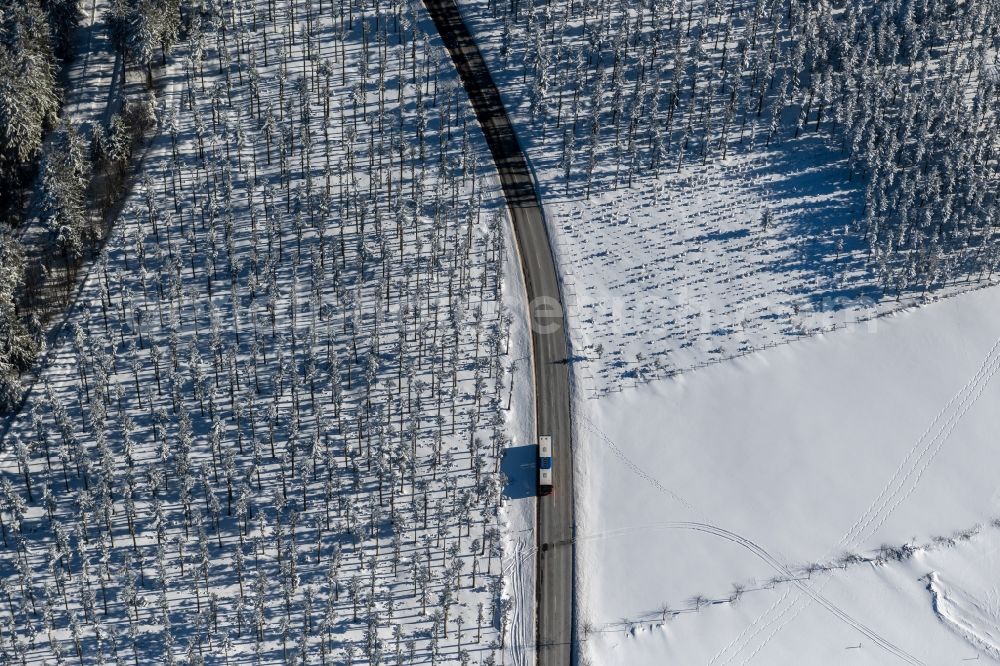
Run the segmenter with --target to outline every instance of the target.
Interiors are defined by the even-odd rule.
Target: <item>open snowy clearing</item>
[[[108,0],[86,0],[81,2],[82,18],[76,34],[76,46],[79,57],[71,63],[66,74],[69,84],[66,90],[66,103],[62,111],[63,117],[73,120],[88,137],[92,125],[102,120],[106,122],[111,106],[112,89],[115,84],[114,77],[119,76],[121,64],[117,61],[108,33],[106,12],[108,8]]]
[[[601,576],[581,576],[581,620],[602,631],[632,621],[659,617],[662,605],[683,613],[665,634],[642,634],[637,654],[614,646],[634,644],[603,636],[592,644],[597,663],[636,663],[643,650],[656,659],[679,653],[681,663],[712,663],[712,655],[743,634],[723,662],[845,664],[844,646],[866,643],[867,663],[896,663],[894,658],[784,578],[818,574],[803,584],[892,644],[928,664],[975,655],[975,648],[921,617],[935,619],[924,586],[878,573],[879,584],[857,578],[867,564],[850,564],[847,572],[818,576],[822,568],[880,555],[880,548],[950,538],[1000,517],[1000,484],[995,475],[1000,456],[994,441],[1000,418],[993,406],[1000,397],[1000,385],[993,380],[1000,366],[1000,291],[983,290],[728,362],[579,404],[580,571],[602,571]],[[987,580],[998,571],[992,549],[968,556],[968,569]],[[731,598],[740,586],[749,590],[774,582],[776,593],[745,592],[733,611],[710,606],[689,614],[704,603]],[[996,630],[967,609],[951,613],[982,633]],[[705,532],[680,522],[696,522],[723,528],[752,543]],[[989,600],[993,593],[972,583],[964,594]],[[950,597],[960,610],[968,606],[957,593]],[[758,548],[781,565],[778,569],[754,550]]]

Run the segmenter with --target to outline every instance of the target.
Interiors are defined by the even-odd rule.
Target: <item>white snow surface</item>
[[[997,652],[982,648],[986,641],[995,641],[1000,628],[996,612],[997,594],[995,576],[991,578],[982,563],[997,564],[998,531],[994,528],[956,547],[936,546],[916,552],[908,562],[867,563],[812,579],[824,595],[908,649],[927,664],[977,663],[998,664]],[[587,644],[596,655],[595,664],[625,663],[640,666],[659,664],[846,664],[871,666],[898,663],[847,626],[832,619],[827,610],[795,600],[795,592],[785,585],[747,592],[738,603],[707,606],[698,613],[681,613],[663,622],[658,618],[626,626],[620,623],[592,634]],[[791,609],[782,616],[766,614],[776,604]],[[935,613],[932,585],[945,612]]]
[[[702,370],[578,404],[579,441],[578,515],[582,619],[601,632],[587,646],[599,663],[743,663],[777,664],[906,663],[874,645],[871,639],[812,599],[753,549],[758,547],[797,577],[809,577],[808,568],[836,566],[847,553],[877,559],[881,548],[948,538],[1000,516],[996,402],[1000,397],[1000,291],[983,290],[706,368]],[[937,615],[924,582],[863,563],[801,582],[847,615],[923,663],[950,663],[966,657],[995,657],[997,550],[992,546],[965,552],[957,579],[942,563]],[[622,628],[639,621],[661,623],[663,605],[681,613],[664,628],[621,637]],[[705,523],[733,532],[753,545],[706,533],[687,523]],[[735,584],[747,588],[736,604],[725,603],[733,596]],[[775,583],[773,592],[753,589]]]

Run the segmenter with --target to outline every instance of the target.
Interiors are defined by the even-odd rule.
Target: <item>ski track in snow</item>
[[[976,373],[949,401],[936,415],[914,444],[900,463],[890,479],[865,511],[851,527],[839,543],[843,544],[859,531],[863,531],[870,521],[862,523],[875,509],[876,504],[882,501],[886,494],[897,480],[904,467],[913,454],[955,402],[973,386],[979,383],[980,378],[991,364],[991,360],[998,347],[1000,347],[1000,338],[998,338],[981,363]],[[992,364],[997,363],[993,359]]]
[[[583,542],[610,538],[634,532],[646,532],[657,529],[694,531],[708,534],[731,542],[750,552],[778,573],[784,576],[799,590],[806,594],[809,599],[818,603],[842,622],[860,632],[878,647],[901,660],[914,666],[923,666],[924,662],[888,640],[874,630],[853,617],[820,593],[822,585],[815,588],[799,578],[783,563],[764,548],[750,539],[729,530],[711,524],[689,521],[667,521],[657,523],[625,527],[596,534],[579,536],[566,542],[576,544]],[[508,565],[511,569],[518,568],[525,559],[536,552],[536,548],[521,553],[520,544],[512,562]],[[764,645],[760,645],[743,663],[747,663]],[[723,663],[728,663],[739,654],[738,650]],[[773,620],[763,626],[762,629],[773,624]],[[508,576],[513,581],[517,576]],[[772,604],[772,609],[779,604]],[[758,620],[764,617],[765,613],[760,616]],[[719,659],[718,654],[713,660]]]
[[[523,617],[525,607],[525,574],[524,569],[525,555],[524,540],[519,538],[515,546],[509,571],[504,577],[509,581],[512,606],[511,611],[511,624],[510,629],[511,653],[514,666],[527,666],[526,651],[531,642],[529,637],[530,627]]]
[[[963,417],[977,402],[1000,369],[1000,338],[998,338],[983,358],[976,372],[934,417],[903,458],[880,492],[842,537],[834,549],[845,546],[849,549],[859,547],[862,541],[873,536],[899,505],[914,492],[924,473],[938,455]],[[740,663],[749,664],[772,639],[814,601],[819,601],[825,608],[864,633],[868,630],[838,609],[827,603],[820,593],[829,579],[821,582],[815,589],[798,583],[787,591],[714,655],[708,664],[730,664],[752,645],[761,634],[769,629],[769,633]],[[577,409],[577,414],[584,426],[600,437],[629,468],[659,491],[690,509],[695,508],[636,465],[599,427]],[[773,562],[758,553],[752,542],[736,534],[737,540],[713,531],[712,533],[740,544],[763,559],[773,568],[794,578],[781,562],[773,558]],[[578,539],[589,540],[631,531],[639,528],[627,528]],[[881,646],[908,662],[908,657],[897,653],[894,645]],[[795,589],[804,592],[805,596],[790,594]],[[711,525],[705,525],[721,532],[726,531]],[[667,523],[648,527],[668,527]]]

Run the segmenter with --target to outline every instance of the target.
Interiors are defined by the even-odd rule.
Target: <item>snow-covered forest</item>
[[[1000,8],[994,2],[931,0],[804,2],[797,0],[708,1],[564,0],[545,3],[489,0],[482,5],[498,26],[500,66],[518,72],[532,122],[564,176],[567,194],[589,196],[592,191],[641,183],[644,177],[723,159],[735,151],[761,151],[814,132],[823,136],[830,153],[847,155],[849,171],[864,191],[864,209],[853,221],[853,233],[868,245],[866,260],[887,293],[924,292],[959,278],[977,280],[992,274],[1000,258],[1000,246],[994,230],[1000,211],[997,196],[1000,80],[997,73]]]
[[[994,105],[980,105],[979,125],[967,121],[976,94],[992,91],[994,8],[968,2],[945,10],[938,2],[897,7],[891,3],[817,3],[609,2],[501,3],[488,0],[461,0],[463,15],[481,46],[531,160],[553,232],[582,387],[595,395],[711,364],[996,282],[989,212],[994,206],[995,161],[955,176],[970,164],[963,155],[986,159],[994,142]],[[885,58],[865,46],[867,38],[894,44],[906,30],[889,30],[910,11],[919,19],[927,76],[916,77],[917,65]],[[924,119],[929,123],[920,166],[908,166],[917,142],[905,134]],[[942,141],[943,132],[970,132],[979,127],[979,142]],[[904,103],[925,113],[897,123]],[[932,96],[947,86],[964,94]],[[852,149],[855,135],[869,156]],[[819,40],[841,39],[824,51]],[[903,235],[899,214],[910,220]],[[899,80],[898,96],[887,84]]]
[[[502,476],[498,470],[511,394],[510,316],[501,304],[506,222],[482,137],[446,56],[418,5],[391,0],[238,0],[184,3],[175,56],[167,55],[166,86],[155,110],[159,133],[106,247],[93,264],[67,330],[5,437],[0,503],[0,655],[9,663],[226,663],[237,654],[255,663],[493,663],[501,654],[512,612],[500,580]]]

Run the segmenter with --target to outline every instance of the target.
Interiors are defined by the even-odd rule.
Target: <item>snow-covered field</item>
[[[530,663],[532,576],[509,556],[528,546],[533,518],[532,477],[501,453],[525,448],[532,427],[522,289],[503,273],[514,260],[493,167],[453,68],[419,4],[273,2],[213,4],[167,71],[159,135],[107,248],[91,269],[65,334],[4,442],[0,569],[3,597],[0,661],[14,663],[226,663],[231,657],[247,663],[469,663]]]
[[[884,640],[923,663],[951,663],[966,657],[996,658],[995,637],[1000,630],[995,607],[998,529],[991,523],[1000,516],[1000,450],[996,446],[1000,392],[1000,291],[983,290],[688,373],[578,405],[580,570],[604,573],[580,576],[583,620],[598,631],[587,648],[596,663],[684,663],[745,663],[778,664],[903,663],[875,643]],[[935,553],[912,558],[902,571],[892,561],[882,568],[859,560],[896,557],[900,548],[935,543]],[[938,570],[945,598],[936,608],[919,577]],[[623,626],[661,624],[665,615],[666,627],[625,636]],[[959,540],[953,559],[937,565],[937,559],[951,557],[947,539]],[[955,625],[980,638],[971,646]],[[850,623],[863,624],[878,640]],[[833,610],[809,595],[828,600]],[[964,543],[979,528],[982,534]]]
[[[1000,529],[987,527],[978,535],[956,545],[938,544],[916,550],[908,560],[859,564],[846,571],[815,575],[808,583],[820,589],[825,597],[929,664],[996,663],[1000,657],[998,645],[1000,618],[996,572],[1000,564]],[[639,666],[670,664],[857,664],[871,666],[906,662],[891,656],[815,603],[793,602],[796,592],[785,585],[750,587],[736,603],[728,603],[729,594],[720,595],[720,601],[697,612],[680,612],[663,623],[659,612],[653,611],[643,620],[620,621],[594,631],[587,640],[594,664],[627,664]]]

